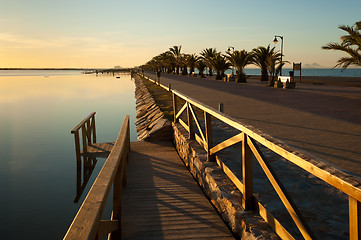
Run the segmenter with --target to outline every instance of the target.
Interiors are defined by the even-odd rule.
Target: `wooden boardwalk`
[[[82,155],[85,155],[91,157],[104,157],[106,158],[109,154],[114,146],[114,142],[108,142],[104,143],[92,143],[92,144],[87,146],[87,152],[81,152]]]
[[[127,171],[127,186],[123,189],[122,204],[122,239],[235,239],[228,229],[182,162],[170,142],[155,143],[143,142],[132,142]]]

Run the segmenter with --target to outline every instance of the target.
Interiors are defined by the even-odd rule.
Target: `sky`
[[[338,42],[344,32],[337,27],[341,25],[352,25],[361,19],[361,0],[353,0],[338,1],[332,0],[251,0],[177,0],[140,0],[134,1],[112,0],[0,0],[0,68],[16,67],[33,68],[51,67],[58,68],[66,67],[83,68],[111,68],[115,66],[130,67],[142,65],[155,56],[166,51],[174,45],[182,45],[182,53],[199,53],[206,48],[214,48],[224,53],[230,45],[237,50],[250,50],[257,47],[270,45],[280,51],[280,42],[273,44],[274,35],[284,36],[284,59],[290,62],[302,62],[303,65],[316,63],[325,67],[331,67],[335,65],[338,58],[345,55],[334,51],[321,50],[321,46],[331,42]]]

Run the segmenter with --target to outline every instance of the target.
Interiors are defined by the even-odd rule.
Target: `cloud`
[[[152,57],[160,53],[162,49],[167,50],[168,46],[161,37],[152,37],[145,39],[141,36],[114,31],[115,32],[105,32],[90,36],[72,36],[68,35],[58,36],[51,35],[47,36],[33,36],[22,34],[17,34],[6,32],[0,32],[0,52],[1,56],[0,60],[0,64],[7,67],[71,67],[90,67],[88,66],[99,67],[121,65],[127,67],[142,64],[147,61]],[[163,45],[167,47],[160,48],[159,45]]]
[[[0,33],[0,41],[3,48],[12,48],[10,49],[19,48],[23,49],[32,48],[72,48],[86,50],[99,51],[119,49],[123,45],[119,43],[111,43],[108,39],[104,38],[99,38],[84,36],[86,37],[74,37],[66,36],[50,38],[40,38],[28,37],[23,35],[7,33]]]

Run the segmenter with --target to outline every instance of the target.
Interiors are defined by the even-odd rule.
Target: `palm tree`
[[[274,86],[275,81],[276,77],[280,71],[281,67],[282,66],[286,63],[283,60],[281,64],[281,53],[277,51],[277,52],[272,51],[271,53],[272,54],[268,56],[266,60],[267,69],[269,73],[269,82],[268,86]]]
[[[187,62],[188,64],[188,56],[190,55],[186,54],[181,54],[180,61],[179,59],[182,73],[182,75],[188,75]]]
[[[197,61],[195,67],[196,65],[196,67],[198,70],[201,77],[202,78],[204,78],[205,77],[203,71],[204,73],[204,71],[207,66],[204,60],[202,59],[201,59]]]
[[[216,53],[209,61],[211,68],[217,72],[215,80],[222,80],[224,76],[224,72],[230,67],[230,63],[227,61],[225,56],[224,56],[220,53]]]
[[[183,46],[174,46],[170,48],[169,49],[170,53],[172,53],[172,55],[173,55],[176,62],[176,73],[179,74],[180,67],[182,54],[181,53],[181,47]]]
[[[216,49],[211,48],[207,48],[203,50],[202,49],[201,55],[206,64],[209,69],[209,75],[212,76],[212,66],[210,65],[210,61],[217,53]]]
[[[346,25],[340,25],[339,28],[340,29],[347,32],[349,34],[340,37],[341,43],[329,43],[321,48],[323,49],[330,50],[335,50],[344,52],[351,56],[347,57],[342,57],[337,61],[338,63],[333,68],[340,67],[342,68],[342,70],[346,69],[350,65],[361,66],[361,21],[355,23],[353,27]]]
[[[163,53],[162,53],[156,57],[159,62],[160,60],[163,67],[163,71],[166,72],[170,73],[174,71],[175,71],[176,64],[175,59],[173,55],[173,54],[168,51]]]
[[[192,74],[194,71],[195,66],[200,57],[195,54],[189,54],[187,57],[187,64],[190,70],[190,74]]]
[[[243,70],[244,70],[245,66],[251,64],[252,62],[252,57],[251,53],[250,53],[245,50],[239,51],[237,50],[231,53],[229,52],[228,51],[226,57],[232,66],[233,66],[237,69],[236,78],[236,82],[246,82],[247,78]]]
[[[268,81],[267,61],[267,58],[274,52],[274,48],[272,48],[271,50],[270,45],[268,45],[267,48],[260,46],[259,47],[252,50],[252,63],[256,65],[261,68],[261,81]]]

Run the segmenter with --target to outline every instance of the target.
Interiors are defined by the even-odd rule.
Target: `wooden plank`
[[[82,140],[83,150],[82,150],[84,153],[87,152],[87,146],[88,146],[87,142],[86,129],[85,125],[84,125],[81,127],[82,131],[81,129],[82,135]]]
[[[248,144],[248,140],[247,136],[243,133],[242,134],[242,171],[243,189],[242,194],[243,192],[243,198],[242,205],[245,210],[250,210],[254,209],[253,188],[253,176],[252,159],[252,155],[251,150]]]
[[[214,147],[210,149],[210,154],[214,154],[220,151],[233,145],[242,141],[243,139],[243,134],[241,133],[238,134],[220,143]]]
[[[349,197],[349,220],[350,236],[350,240],[356,240],[361,239],[361,203],[355,199],[351,197]]]
[[[205,150],[207,147],[207,143],[204,141],[203,140],[198,134],[195,134],[195,139]]]
[[[132,142],[127,174],[128,180],[127,187],[123,189],[122,218],[122,239],[231,239],[235,239],[231,233],[208,200],[179,157],[171,142],[161,142],[157,143],[145,142]]]
[[[118,229],[119,229],[120,223],[120,221],[114,220],[101,220],[100,222],[98,234],[98,238],[101,239],[101,237],[102,237]]]
[[[199,121],[194,111],[192,106],[190,104],[189,107],[190,105],[190,110],[193,116],[193,120],[194,119],[197,126],[200,134],[202,138],[203,141],[206,141],[204,136],[203,133],[203,132],[200,126]]]
[[[187,118],[189,130],[188,133],[189,131],[189,139],[194,139],[194,132],[193,123],[192,116],[190,108],[190,104],[189,103],[185,103],[187,104]]]
[[[258,148],[248,136],[247,138],[249,146],[269,180],[279,197],[295,223],[302,235],[306,239],[315,239],[306,221],[302,217],[300,212],[287,193],[285,189],[278,179],[273,171],[270,167],[268,163],[263,160],[263,156],[261,152]]]
[[[90,114],[85,118],[75,127],[71,130],[71,133],[74,133],[80,129],[85,123],[89,119],[97,113],[95,112],[93,112]]]
[[[88,146],[87,147],[87,152],[83,152],[80,154],[87,155],[91,154],[104,153],[109,154],[110,152],[113,148],[115,143],[113,142],[108,142],[106,143],[95,143]]]
[[[277,219],[275,219],[271,213],[256,199],[255,198],[256,203],[256,207],[260,215],[274,230],[279,237],[284,240],[294,240],[294,237],[279,223]]]
[[[211,115],[206,112],[204,112],[205,125],[206,137],[206,147],[207,157],[207,161],[211,161],[214,159],[214,155],[212,158],[212,155],[210,153],[210,149],[212,148],[213,144],[212,127],[211,122]]]
[[[65,240],[74,239],[94,239],[97,235],[99,228],[101,216],[105,206],[107,198],[109,194],[116,174],[116,170],[120,164],[119,157],[126,148],[127,132],[128,134],[127,128],[129,128],[129,115],[126,116],[114,147],[102,168],[100,172],[73,221],[64,238]]]
[[[93,115],[92,118],[91,127],[93,131],[93,143],[94,143],[98,142],[96,140],[96,128],[95,119],[95,115]]]
[[[187,107],[187,102],[186,102],[176,115],[176,119],[178,119],[183,112]]]
[[[187,132],[189,132],[189,128],[187,124],[181,119],[178,119],[179,123],[185,128]]]
[[[86,122],[85,126],[86,126],[85,128],[86,130],[87,142],[89,146],[92,142],[92,139],[91,134],[92,136],[91,121],[90,123],[91,119],[90,119]]]
[[[174,117],[173,121],[176,122],[177,122],[177,116],[176,118],[177,112],[177,95],[172,92],[173,108],[173,119]]]
[[[235,175],[223,162],[218,156],[216,156],[216,160],[217,164],[221,167],[223,171],[228,177],[235,185],[239,191],[243,194],[243,184]]]
[[[81,153],[80,146],[79,131],[75,131],[77,132],[74,132],[75,148],[76,156],[77,163],[80,162],[81,162]]]

